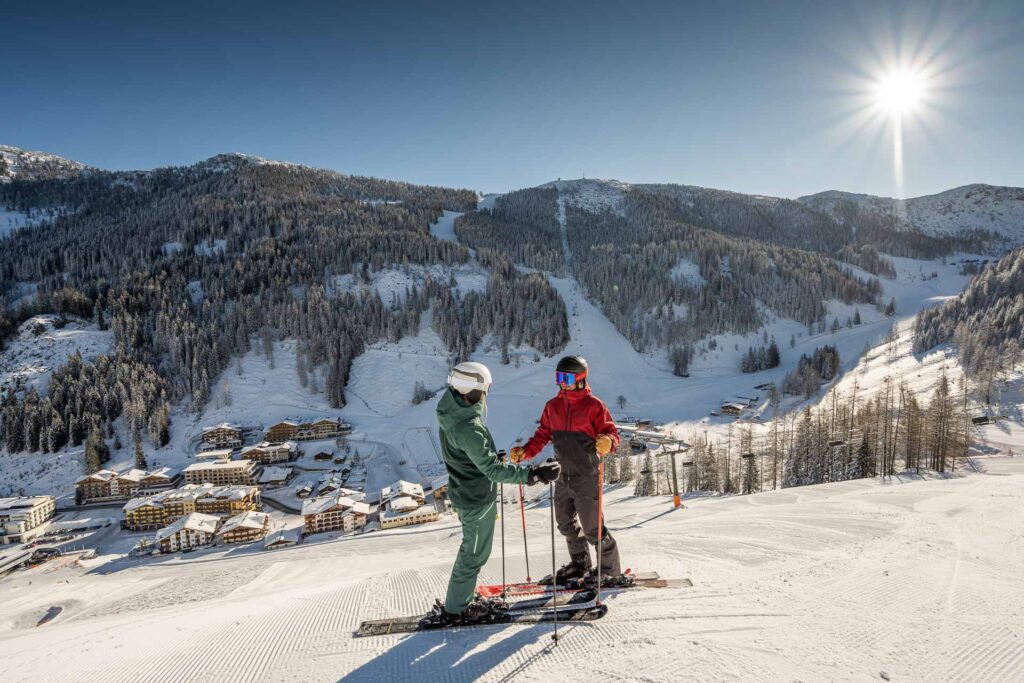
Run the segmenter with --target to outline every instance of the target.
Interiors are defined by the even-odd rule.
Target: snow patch
[[[470,291],[482,292],[486,290],[489,274],[487,270],[473,261],[463,265],[452,267],[441,264],[426,266],[415,264],[405,268],[397,266],[373,272],[368,283],[364,282],[358,273],[350,273],[334,277],[334,292],[343,291],[357,293],[368,291],[377,293],[386,304],[392,301],[404,301],[408,290],[414,286],[422,288],[428,276],[436,282],[448,283],[453,276],[460,292],[464,294]]]
[[[702,288],[706,285],[706,281],[701,274],[699,266],[692,260],[684,257],[680,259],[676,265],[669,271],[669,277],[678,284],[698,289]]]
[[[112,332],[100,331],[93,325],[77,319],[65,319],[55,314],[36,315],[22,323],[17,333],[0,356],[0,391],[5,391],[8,386],[34,387],[42,395],[46,395],[52,370],[64,364],[75,352],[80,352],[86,361],[94,360],[98,356],[110,353],[112,349]],[[61,320],[66,320],[64,326],[60,327]]]

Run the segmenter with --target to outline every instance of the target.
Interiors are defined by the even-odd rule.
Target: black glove
[[[561,466],[557,461],[549,460],[541,464],[531,466],[527,480],[527,485],[534,485],[538,483],[548,484],[557,480],[560,474]]]

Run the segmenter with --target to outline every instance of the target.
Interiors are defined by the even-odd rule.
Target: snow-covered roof
[[[389,507],[391,510],[400,511],[412,510],[420,506],[419,502],[412,498],[407,496],[399,496],[399,497],[391,499],[389,503]]]
[[[196,459],[201,461],[218,460],[229,460],[233,452],[233,449],[227,448],[229,449],[215,449],[200,451],[195,454]]]
[[[393,510],[386,510],[381,512],[380,515],[381,519],[387,519],[389,520],[400,519],[414,516],[422,512],[433,513],[440,516],[436,509],[431,505],[425,505],[421,506],[418,506],[410,510],[397,511]]]
[[[153,477],[168,478],[173,477],[176,471],[169,467],[161,467],[150,471],[134,468],[125,471],[121,473],[111,470],[103,469],[81,478],[76,483],[83,483],[87,481],[109,481],[115,478],[130,481],[138,482],[144,479]]]
[[[196,484],[189,484],[179,488],[162,491],[150,496],[140,497],[131,499],[122,509],[129,510],[141,507],[147,503],[163,504],[172,501],[185,499],[194,501],[203,498],[210,498],[224,500],[241,500],[256,494],[258,490],[257,486],[236,484],[230,485]]]
[[[402,496],[418,498],[424,498],[424,493],[422,485],[413,483],[403,480],[399,480],[381,490],[381,499],[384,500]]]
[[[357,505],[355,501],[337,491],[328,495],[304,501],[302,509],[302,515],[305,516],[320,514],[339,506],[343,509],[350,509]]]
[[[123,506],[122,510],[125,512],[129,512],[145,506],[163,507],[163,503],[161,501],[154,498],[146,497],[138,497],[130,500]]]
[[[155,540],[159,541],[169,537],[181,530],[188,529],[193,531],[214,534],[220,522],[220,518],[216,516],[203,513],[194,512],[179,519],[170,525],[157,531]]]
[[[148,473],[144,470],[134,468],[126,471],[118,475],[118,478],[130,481],[141,481]]]
[[[264,541],[264,547],[269,547],[273,545],[284,543],[285,544],[297,544],[301,537],[301,528],[293,528],[289,529],[275,529],[268,534]]]
[[[0,498],[0,511],[15,511],[28,510],[38,505],[54,500],[53,496],[45,495],[40,496],[14,497]]]
[[[371,510],[370,505],[364,502],[355,502],[352,506],[352,512],[357,513],[355,514],[369,515]]]
[[[225,422],[215,425],[203,428],[201,433],[205,434],[214,430],[223,429],[228,429],[237,431],[241,431],[241,426],[237,424]]]
[[[263,470],[259,479],[259,483],[267,483],[277,481],[285,481],[291,474],[293,469],[289,467],[266,467]]]
[[[224,459],[207,462],[199,462],[191,464],[184,469],[184,472],[204,471],[228,469],[250,469],[252,466],[252,461],[247,459],[231,460],[225,460]]]
[[[168,467],[162,467],[146,472],[143,478],[149,478],[156,477],[169,479],[174,477],[177,472],[175,469]]]
[[[269,516],[267,513],[252,511],[247,511],[229,518],[218,531],[218,535],[222,535],[238,529],[248,529],[261,530],[267,527]]]
[[[287,441],[279,443],[273,443],[266,441],[259,443],[259,444],[243,447],[240,452],[242,456],[254,450],[274,450],[283,449],[290,452],[297,448],[296,442],[291,441]]]
[[[82,483],[90,480],[101,481],[107,481],[119,475],[114,470],[102,469],[93,473],[80,478],[76,483]]]
[[[329,422],[333,424],[339,424],[343,422],[338,418],[332,418],[325,416],[321,416],[317,417],[309,418],[289,417],[281,420],[273,425],[271,427],[285,425],[298,426],[304,424],[308,425],[325,422]]]

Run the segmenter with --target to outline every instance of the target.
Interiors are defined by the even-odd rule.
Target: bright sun
[[[884,75],[876,84],[875,95],[877,104],[887,111],[895,115],[900,115],[912,112],[920,103],[925,93],[926,87],[925,79],[920,72],[903,68],[893,70]]]

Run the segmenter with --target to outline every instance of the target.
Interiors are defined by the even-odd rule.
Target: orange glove
[[[510,458],[511,462],[517,464],[524,460],[526,456],[525,449],[519,446],[516,446],[510,449]]]
[[[606,435],[599,435],[595,442],[597,454],[602,457],[611,452],[613,446],[613,442],[610,436]]]

